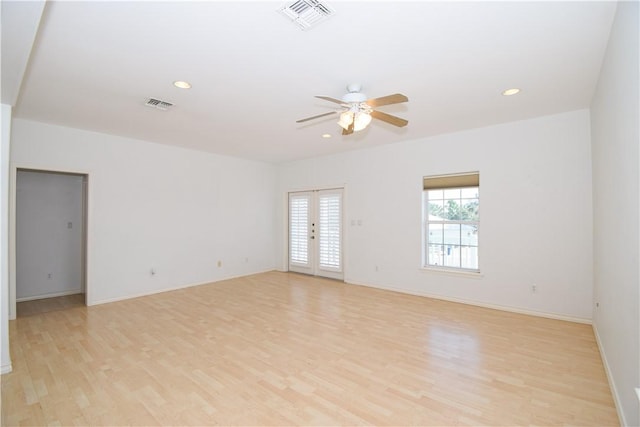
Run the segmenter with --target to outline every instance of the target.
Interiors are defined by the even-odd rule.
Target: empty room
[[[40,425],[322,425],[521,425],[640,426],[640,66],[640,9],[638,1],[229,1],[1,1],[2,113],[0,164],[0,313],[1,425]]]

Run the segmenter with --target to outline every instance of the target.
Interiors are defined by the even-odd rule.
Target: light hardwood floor
[[[72,295],[49,298],[27,301],[17,303],[17,317],[24,317],[47,312],[63,310],[75,307],[81,307],[85,305],[85,294],[74,294]]]
[[[373,289],[294,274],[273,272],[108,304],[35,314],[10,322],[11,352],[14,372],[2,376],[2,425],[529,425],[618,425],[618,420],[591,326],[516,314]]]

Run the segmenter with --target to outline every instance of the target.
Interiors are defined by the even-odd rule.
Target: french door
[[[343,280],[344,277],[343,266],[342,234],[343,224],[342,205],[343,189],[332,189],[328,190],[321,190],[289,193],[289,271]]]

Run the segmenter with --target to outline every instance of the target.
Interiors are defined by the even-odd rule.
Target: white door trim
[[[73,170],[58,169],[54,169],[38,165],[16,164],[10,164],[9,197],[9,295],[8,303],[9,307],[9,320],[15,320],[17,314],[16,303],[16,270],[17,266],[16,255],[16,232],[17,194],[16,190],[18,170],[28,170],[52,173],[59,173],[83,176],[83,181],[86,183],[83,187],[83,208],[84,212],[83,225],[84,236],[83,237],[83,287],[85,295],[85,305],[92,305],[90,281],[89,282],[90,261],[89,246],[90,230],[90,222],[91,202],[90,198],[92,182],[90,178],[90,172]]]

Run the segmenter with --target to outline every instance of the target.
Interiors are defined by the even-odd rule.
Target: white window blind
[[[310,201],[308,196],[290,196],[290,210],[289,214],[290,228],[289,234],[290,238],[289,246],[290,254],[290,261],[301,264],[308,264],[309,260],[308,248],[309,224],[309,203]]]
[[[321,268],[341,269],[341,195],[342,194],[320,194],[319,199],[319,263]]]

